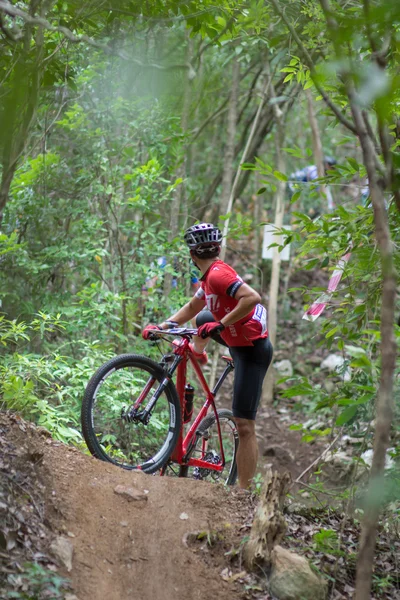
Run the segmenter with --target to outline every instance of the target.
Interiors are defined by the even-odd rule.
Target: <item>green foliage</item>
[[[0,366],[0,396],[7,408],[18,411],[21,415],[34,421],[38,424],[45,427],[60,441],[80,443],[81,439],[79,420],[81,400],[86,383],[97,367],[113,354],[110,352],[106,353],[96,348],[96,344],[88,345],[83,342],[82,360],[76,361],[71,357],[63,356],[56,351],[43,356],[24,351],[24,346],[28,343],[33,344],[35,339],[50,335],[61,326],[60,315],[53,318],[49,315],[42,314],[30,323],[7,321],[4,317],[0,317],[0,343],[4,346],[12,346],[13,350],[4,356]]]
[[[66,591],[69,589],[69,582],[53,571],[37,563],[31,562],[24,564],[22,573],[17,575],[10,575],[10,584],[17,589],[6,591],[5,599],[26,600],[43,600],[50,597],[54,600],[62,600],[65,596]]]
[[[263,485],[264,478],[262,473],[260,472],[259,472],[253,477],[252,481],[253,493],[259,496],[261,494]]]
[[[328,553],[335,555],[344,555],[344,552],[339,550],[339,541],[338,534],[335,530],[322,528],[319,532],[313,535],[313,540],[316,550],[321,552]]]

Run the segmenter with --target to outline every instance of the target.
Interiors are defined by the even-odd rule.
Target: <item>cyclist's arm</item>
[[[195,296],[176,313],[167,320],[169,321],[176,322],[179,326],[183,325],[189,321],[194,317],[201,311],[205,304],[204,298],[199,298]],[[168,325],[165,321],[159,325],[163,329],[168,329]]]
[[[252,288],[248,284],[243,283],[236,292],[235,299],[239,302],[233,310],[221,319],[221,323],[226,327],[233,324],[250,313],[261,300],[260,295]]]

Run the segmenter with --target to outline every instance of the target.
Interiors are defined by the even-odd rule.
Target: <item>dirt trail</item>
[[[138,472],[129,472],[100,461],[53,440],[33,426],[13,416],[5,421],[8,436],[23,457],[40,457],[35,468],[38,477],[44,484],[44,513],[52,535],[65,537],[73,546],[72,570],[62,572],[70,580],[78,600],[188,600],[215,598],[222,600],[257,597],[245,593],[242,584],[225,581],[220,572],[229,564],[224,555],[214,556],[186,547],[182,540],[188,532],[222,530],[227,523],[236,533],[227,544],[238,543],[248,533],[257,498],[205,482],[145,475]],[[280,471],[290,470],[294,480],[321,452],[321,447],[301,443],[301,433],[288,429],[294,419],[283,402],[278,408],[261,406],[257,419],[256,431],[260,449],[259,471],[263,476],[267,464]],[[232,377],[224,385],[217,401],[218,406],[231,407]],[[145,499],[130,502],[114,491],[117,486],[131,487]]]
[[[61,569],[61,573],[71,580],[73,590],[79,600],[177,600],[217,598],[221,600],[245,598],[243,587],[239,582],[224,581],[220,573],[228,564],[226,558],[206,556],[207,548],[202,552],[189,547],[183,541],[185,535],[194,531],[235,531],[237,544],[248,531],[257,499],[249,494],[243,494],[237,488],[229,489],[213,484],[169,477],[149,476],[136,472],[126,471],[95,459],[48,437],[47,432],[12,415],[2,414],[0,432],[13,446],[19,457],[19,468],[35,462],[35,474],[43,483],[43,497],[35,500],[42,504],[45,521],[52,535],[65,537],[73,546],[72,570]],[[292,461],[290,456],[298,442],[298,432],[290,432],[285,425],[279,423],[279,416],[270,412],[262,414],[259,425],[262,436],[269,441],[261,446],[262,451],[272,447],[283,450],[262,458],[261,463],[270,462],[279,470],[291,467],[294,476],[299,468],[298,460]],[[133,488],[140,500],[132,501],[114,491],[117,485]]]
[[[79,600],[168,600],[217,598],[222,600],[242,597],[238,584],[226,582],[220,576],[221,568],[206,565],[200,555],[184,545],[183,538],[188,532],[214,530],[239,520],[240,504],[246,513],[249,498],[238,497],[238,492],[205,482],[145,475],[137,472],[128,472],[93,458],[42,435],[36,428],[13,417],[10,424],[5,426],[7,439],[12,440],[20,455],[37,459],[36,473],[45,485],[45,516],[52,533],[65,536],[73,546],[72,571],[62,573],[71,579],[74,592]],[[130,502],[114,491],[117,485],[132,488],[145,499]]]
[[[126,471],[96,459],[50,438],[45,430],[23,421],[16,416],[2,414],[0,434],[12,444],[19,458],[18,469],[23,469],[26,462],[28,474],[34,460],[34,473],[43,484],[43,496],[35,501],[43,505],[44,521],[53,536],[64,536],[73,546],[72,570],[61,569],[61,573],[71,580],[73,590],[79,600],[177,600],[217,598],[221,600],[245,598],[242,584],[225,581],[220,572],[229,564],[223,555],[216,558],[189,547],[182,541],[188,532],[224,530],[236,533],[236,543],[248,532],[257,498],[249,494],[210,483],[169,477],[149,476],[136,472]],[[296,476],[300,462],[289,459],[298,443],[298,435],[279,422],[279,416],[268,411],[261,416],[259,427],[268,443],[260,445],[262,450],[277,448],[282,450],[261,458],[261,463],[270,462],[279,469],[290,467]],[[114,491],[117,486],[131,487],[140,499],[132,502]]]

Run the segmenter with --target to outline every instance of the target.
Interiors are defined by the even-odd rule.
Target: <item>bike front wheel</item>
[[[239,441],[235,420],[234,422],[233,413],[228,409],[217,410],[220,427],[225,460],[224,468],[221,472],[206,468],[192,467],[181,465],[179,469],[179,477],[186,477],[213,482],[225,483],[227,485],[234,485],[237,478],[237,474],[236,455]],[[202,420],[197,430],[197,437],[196,444],[191,455],[192,458],[199,458],[217,464],[221,459],[221,452],[218,431],[218,425],[214,412]]]
[[[181,425],[181,413],[179,399],[174,385],[170,380],[157,399],[148,417],[143,419],[143,412],[152,400],[161,383],[165,381],[165,372],[161,365],[143,356],[128,354],[115,357],[100,367],[88,383],[82,404],[81,419],[83,436],[91,453],[96,457],[127,469],[140,469],[147,473],[154,473],[164,466],[176,445]]]

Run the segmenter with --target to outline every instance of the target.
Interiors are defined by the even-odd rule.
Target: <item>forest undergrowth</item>
[[[248,573],[243,565],[242,553],[260,497],[265,469],[270,466],[282,472],[289,470],[294,482],[286,501],[284,512],[287,530],[283,545],[306,557],[329,584],[329,596],[332,600],[351,599],[354,591],[355,564],[360,528],[359,518],[362,511],[360,487],[365,482],[367,467],[360,458],[360,442],[339,429],[340,435],[332,437],[328,430],[332,422],[330,413],[317,414],[312,406],[302,404],[302,396],[284,397],[291,385],[277,374],[278,381],[274,405],[261,407],[257,427],[260,450],[260,461],[252,492],[243,496],[211,486],[207,489],[207,505],[212,511],[186,529],[177,543],[182,546],[183,559],[196,585],[198,563],[186,558],[193,553],[200,562],[213,574],[220,597],[228,590],[231,598],[270,599],[266,579],[259,573]],[[51,598],[80,599],[87,597],[88,591],[83,582],[93,565],[76,546],[76,515],[81,509],[84,481],[88,477],[84,465],[94,464],[92,458],[79,457],[83,447],[79,440],[68,440],[74,447],[51,439],[49,430],[43,427],[37,428],[11,413],[3,413],[1,418],[2,472],[1,509],[6,516],[6,526],[2,531],[1,569],[5,598]],[[274,363],[291,359],[295,373],[312,375],[314,386],[322,386],[329,380],[326,370],[319,368],[328,352],[307,322],[301,320],[302,302],[292,300],[287,312]],[[396,504],[382,516],[374,574],[373,599],[396,600],[400,592],[398,557],[400,546]],[[198,494],[203,495],[202,482],[182,482],[183,488],[169,478],[161,478],[159,485],[168,506],[180,504],[183,513],[197,512]],[[100,479],[112,472],[117,485],[121,470],[109,466],[103,475],[95,474],[89,490],[93,516],[108,518],[103,505],[96,507],[98,495],[111,486]],[[116,572],[131,581],[129,563],[107,552],[104,559],[106,577],[113,581]],[[53,542],[61,536],[74,548],[70,572]],[[99,558],[95,529],[86,530],[83,522],[79,525],[83,542]],[[105,598],[108,584],[97,574],[90,584],[97,589],[95,598]],[[218,404],[230,406],[231,382],[226,382]],[[149,533],[139,520],[132,536],[143,538],[143,550]],[[140,576],[146,579],[148,559],[145,555],[138,560],[142,567]],[[122,513],[115,516],[124,532],[130,520]],[[151,508],[153,527],[159,524],[158,506]],[[183,598],[187,591],[173,589],[173,598]],[[173,521],[164,535],[172,537],[175,525]],[[308,274],[303,277],[324,278],[323,274],[316,272],[314,276]],[[136,590],[131,598],[147,598]],[[337,385],[337,375],[334,371],[330,376]],[[76,489],[72,496],[66,491],[72,486]],[[170,570],[181,568],[178,561]],[[186,494],[190,484],[190,500]]]
[[[306,555],[326,579],[331,599],[348,598],[395,598],[399,587],[400,411],[399,315],[400,229],[400,3],[389,0],[282,0],[233,2],[229,0],[81,1],[0,0],[0,307],[1,513],[7,525],[0,527],[1,573],[9,598],[63,597],[95,598],[96,582],[101,580],[100,597],[152,597],[200,597],[207,579],[212,597],[266,597],[265,576],[242,574],[241,551],[269,465],[291,472],[293,483],[286,502],[287,545]],[[144,341],[139,333],[149,323],[158,323],[187,302],[200,282],[182,238],[186,227],[212,221],[223,233],[222,255],[262,297],[275,356],[257,421],[260,461],[251,494],[242,498],[222,488],[201,486],[192,481],[133,477],[139,501],[127,504],[113,492],[119,480],[128,485],[128,475],[89,457],[81,434],[80,409],[86,383],[100,365],[117,354],[133,352],[159,359],[158,347]],[[69,555],[74,544],[71,571],[54,561],[57,544]],[[104,409],[121,415],[121,400],[114,392]],[[189,579],[181,583],[174,567],[164,557],[184,565]],[[135,539],[135,530],[147,527],[155,535]],[[220,395],[221,405],[230,406],[230,387]],[[198,530],[198,538],[182,543],[184,534]],[[117,438],[113,431],[103,441],[112,447]],[[59,575],[73,582],[65,590]],[[123,516],[112,512],[115,503]]]

